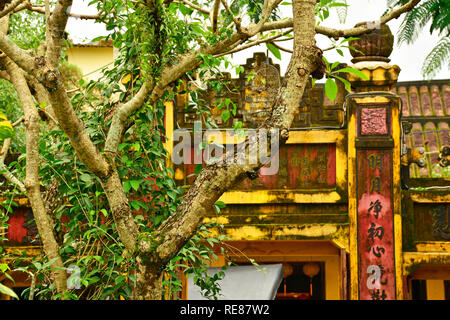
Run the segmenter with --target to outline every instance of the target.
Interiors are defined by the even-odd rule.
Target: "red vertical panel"
[[[279,175],[277,174],[269,174],[274,172],[273,168],[272,168],[274,160],[270,161],[267,165],[260,169],[259,174],[259,182],[264,188],[269,189],[275,189],[280,183],[279,179],[280,179]],[[278,170],[279,170],[281,166],[285,166],[287,164],[281,162],[282,158],[284,161],[286,156],[286,152],[285,148],[281,148],[279,149],[278,160]],[[276,154],[272,155],[272,159],[274,159],[276,155],[274,155]],[[254,183],[258,183],[258,181],[254,181]]]
[[[328,153],[327,174],[327,184],[330,186],[334,186],[336,183],[336,144],[328,144]]]
[[[27,229],[23,226],[25,222],[25,218],[24,215],[27,209],[17,208],[15,212],[10,215],[8,222],[9,225],[7,233],[8,242],[12,244],[17,243],[23,243],[24,239],[27,235]]]
[[[365,150],[357,150],[357,166],[358,232],[359,272],[360,300],[395,300],[395,277],[394,242],[392,200],[392,150]]]

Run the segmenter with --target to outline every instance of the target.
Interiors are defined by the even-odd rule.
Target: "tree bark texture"
[[[6,65],[8,72],[11,77],[12,83],[17,92],[24,111],[26,142],[26,179],[24,184],[32,209],[33,213],[44,250],[49,260],[55,260],[51,268],[58,268],[52,271],[52,273],[58,293],[64,293],[67,289],[67,277],[63,262],[59,253],[59,247],[54,235],[52,221],[48,215],[41,195],[39,173],[39,124],[40,118],[22,70],[13,62],[7,58]]]

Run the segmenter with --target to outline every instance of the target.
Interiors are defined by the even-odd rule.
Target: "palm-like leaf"
[[[347,16],[347,6],[341,6],[343,7],[338,7],[336,8],[340,23],[345,23]],[[345,0],[341,0],[340,3],[347,4],[347,1]]]
[[[422,67],[422,73],[424,77],[432,78],[445,65],[448,60],[450,53],[450,0],[426,0],[406,14],[398,33],[398,44],[406,43],[411,44],[416,40],[420,33],[431,20],[430,33],[437,31],[442,37],[434,49],[427,56]],[[391,8],[394,6],[406,4],[407,0],[387,0],[388,7]]]
[[[435,9],[437,4],[438,5],[440,0],[429,0],[416,7],[407,13],[400,27],[398,35],[399,39],[398,40],[400,44],[405,42],[409,44],[413,42],[417,39],[418,35],[423,29],[430,20],[434,20],[432,12],[437,9]]]
[[[450,70],[450,63],[449,59],[450,55],[450,36],[443,36],[440,40],[436,46],[432,50],[428,55],[425,60],[422,69],[422,73],[424,77],[432,78],[439,70],[443,68],[446,63]]]

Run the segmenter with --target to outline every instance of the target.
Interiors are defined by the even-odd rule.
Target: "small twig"
[[[291,28],[277,35],[264,39],[255,40],[248,43],[239,47],[235,48],[223,53],[216,55],[215,56],[215,57],[219,57],[225,55],[231,54],[236,52],[241,51],[250,47],[264,43],[268,42],[272,42],[272,41],[289,33],[294,29]]]
[[[328,47],[329,48],[322,49],[322,53],[323,52],[335,49],[336,48],[338,47],[335,45],[332,46]]]
[[[14,127],[18,125],[19,124],[24,121],[24,116],[21,116],[17,121],[12,124],[12,127]]]
[[[70,93],[75,92],[80,90],[80,88],[73,88],[75,89],[67,90],[66,89],[66,93]]]
[[[285,48],[281,46],[280,46],[274,42],[268,42],[270,43],[274,46],[280,50],[287,52],[292,54],[293,52],[293,50]]]
[[[96,20],[100,19],[101,16],[98,14],[91,14],[93,15],[83,14],[69,13],[69,17],[77,18],[79,19],[88,20],[93,19],[91,20]],[[26,6],[23,8],[21,8],[21,10],[26,9],[30,11],[36,12],[38,13],[45,14],[46,12],[47,11],[43,8],[39,6],[40,7],[34,5],[30,6]],[[19,8],[20,7],[16,8],[19,9]],[[53,12],[49,13],[52,14],[52,13]]]
[[[184,4],[196,10],[209,15],[212,13],[210,11],[195,4],[191,2],[186,0],[181,0],[183,1],[173,1],[173,3]]]
[[[34,299],[34,295],[36,282],[35,275],[31,272],[28,273],[30,274],[32,279],[31,283],[29,296],[29,300],[33,300]]]

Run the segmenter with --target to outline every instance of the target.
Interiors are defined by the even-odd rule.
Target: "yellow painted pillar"
[[[165,102],[165,132],[167,139],[164,144],[164,146],[168,153],[168,156],[167,165],[169,168],[173,168],[173,164],[171,160],[171,157],[173,149],[174,141],[173,142],[174,122],[174,103],[172,102]]]
[[[347,112],[348,134],[348,181],[350,236],[350,300],[386,300],[403,299],[402,262],[401,204],[400,158],[401,138],[400,120],[401,112],[401,101],[400,97],[387,91],[395,86],[400,70],[398,66],[388,64],[389,59],[384,57],[378,61],[360,61],[351,66],[365,74],[368,79],[363,79],[353,74],[348,76],[355,93],[347,96],[345,104]]]

